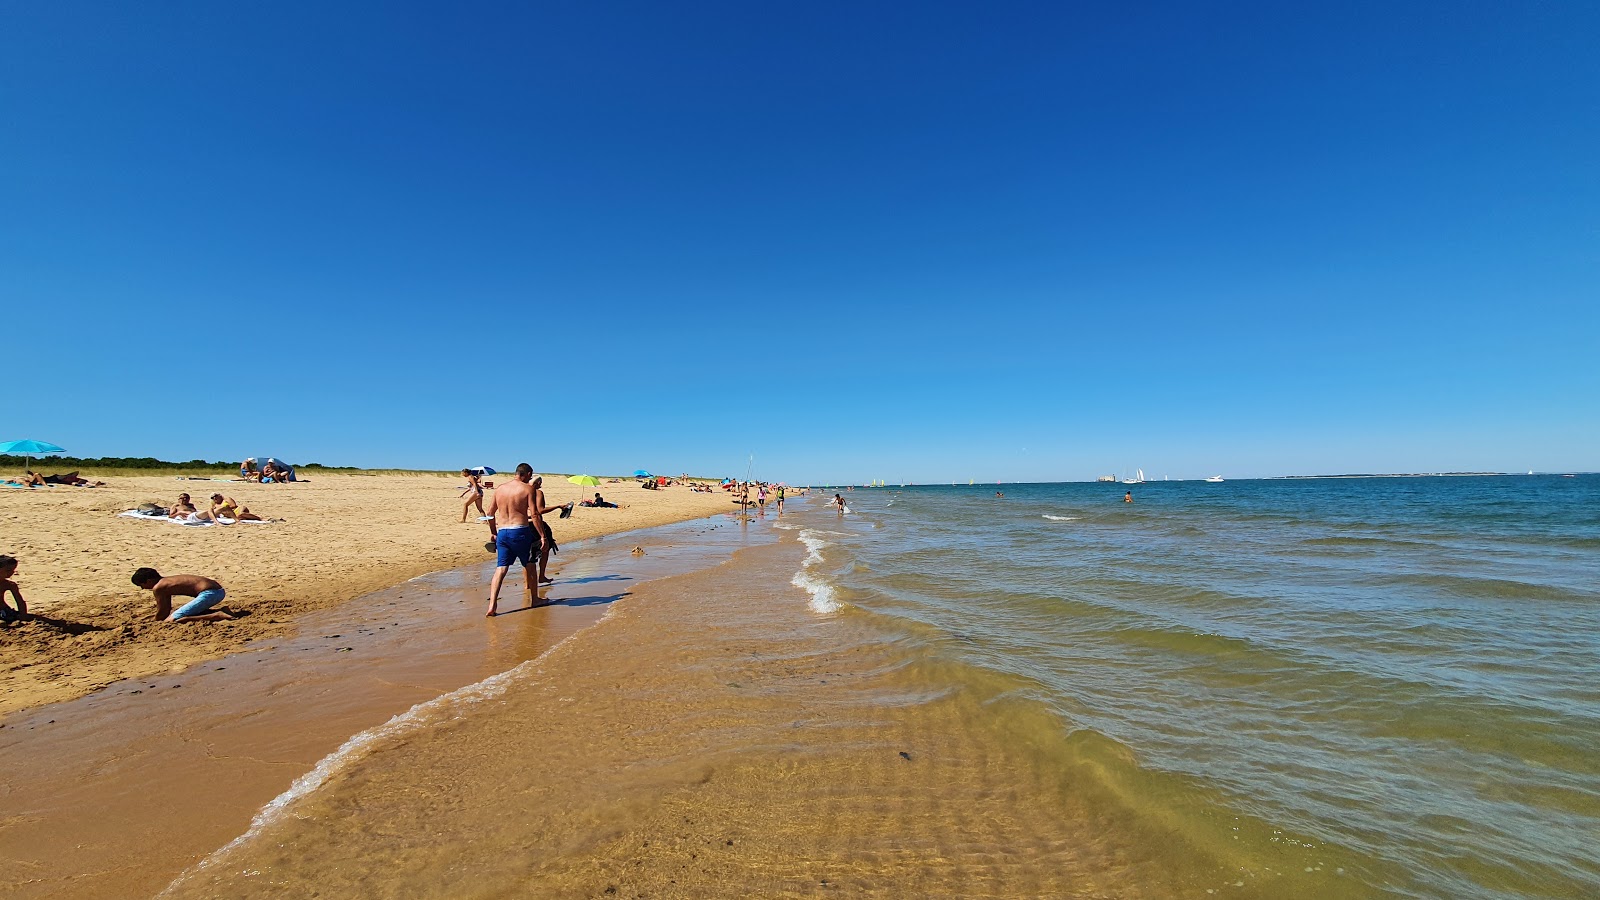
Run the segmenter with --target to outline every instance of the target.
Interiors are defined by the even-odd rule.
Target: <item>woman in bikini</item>
[[[242,507],[232,498],[225,497],[220,494],[212,494],[211,499],[211,507],[209,513],[211,520],[223,525],[222,518],[231,519],[235,522],[244,521],[262,521],[261,517],[251,512],[248,507]]]
[[[459,496],[466,497],[463,507],[461,521],[466,522],[469,509],[476,503],[480,516],[486,515],[482,501],[483,493],[482,478],[478,473],[468,469],[464,469],[460,472],[468,481],[468,486]]]

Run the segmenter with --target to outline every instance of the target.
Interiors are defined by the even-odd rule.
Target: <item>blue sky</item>
[[[329,464],[441,468],[529,461],[540,471],[741,473],[753,453],[758,475],[794,481],[1066,480],[1134,469],[1180,477],[1370,471],[1600,469],[1600,53],[1600,5],[1468,4],[694,4],[418,5],[12,4],[0,34],[0,286],[12,383],[0,437],[49,439],[78,454],[234,459],[260,453]]]

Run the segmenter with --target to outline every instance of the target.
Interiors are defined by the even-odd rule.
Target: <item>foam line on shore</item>
[[[822,561],[822,549],[832,544],[823,539],[819,533],[807,528],[800,531],[797,538],[808,548],[808,553],[799,571],[793,576],[791,583],[811,595],[810,606],[818,614],[830,614],[838,611],[840,607],[832,584],[818,570]]]
[[[236,848],[242,846],[282,817],[294,803],[314,792],[336,775],[364,757],[380,742],[424,729],[445,718],[460,718],[457,708],[499,698],[518,680],[518,676],[537,667],[568,642],[589,629],[583,628],[564,638],[537,657],[498,674],[415,705],[382,724],[358,733],[294,781],[290,787],[259,810],[245,832],[177,876],[158,896],[167,896],[182,883],[221,862]],[[614,613],[614,606],[605,611],[598,621],[604,621]]]

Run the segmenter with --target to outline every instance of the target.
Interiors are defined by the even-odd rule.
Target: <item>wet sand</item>
[[[747,547],[725,564],[644,585],[592,629],[482,691],[471,690],[415,712],[408,725],[350,750],[324,781],[267,815],[248,836],[191,870],[167,892],[173,897],[349,897],[809,896],[813,895],[1180,897],[1219,877],[1173,861],[1195,855],[1163,827],[1123,811],[1094,779],[1096,747],[1084,748],[1064,767],[1060,721],[1018,698],[1027,685],[966,670],[952,674],[931,670],[917,637],[848,610],[820,615],[791,580],[807,551],[760,521],[748,527],[781,539]]]
[[[80,696],[123,679],[162,675],[239,650],[251,641],[293,634],[298,617],[422,575],[488,559],[486,525],[461,521],[460,476],[418,475],[313,475],[308,482],[284,485],[178,479],[172,476],[106,477],[107,487],[0,489],[0,552],[20,559],[17,579],[36,619],[0,632],[0,717],[43,704]],[[550,518],[559,543],[726,512],[731,506],[725,493],[694,493],[683,487],[647,492],[631,479],[597,488],[624,509],[577,509],[571,519]],[[217,578],[228,590],[227,607],[251,613],[243,621],[180,626],[155,623],[151,595],[128,583],[133,569],[149,565],[166,574],[195,573]],[[232,497],[264,517],[285,520],[261,525],[190,527],[116,516],[147,501],[170,506],[183,491],[203,506],[214,491]],[[550,475],[544,486],[551,505],[588,497],[595,492]]]
[[[419,704],[532,660],[592,623],[641,582],[703,564],[706,539],[726,547],[716,530],[732,526],[720,518],[575,543],[562,549],[570,562],[538,608],[512,610],[516,592],[506,591],[500,618],[484,620],[481,594],[491,566],[482,564],[421,577],[303,619],[295,633],[173,675],[120,682],[90,696],[14,716],[0,730],[0,755],[26,762],[24,779],[15,767],[5,780],[6,815],[0,826],[0,892],[19,897],[153,896],[184,869],[245,832],[256,812],[351,737]],[[652,548],[642,557],[628,552],[637,541]]]

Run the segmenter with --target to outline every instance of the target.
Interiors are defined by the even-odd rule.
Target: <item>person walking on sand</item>
[[[776,508],[779,515],[783,514],[785,497],[785,486],[781,484],[776,487]]]
[[[537,524],[540,539],[539,556],[537,569],[538,583],[542,585],[554,583],[546,574],[549,556],[556,547],[553,532],[549,524],[542,518],[547,513],[560,511],[562,518],[570,516],[573,507],[573,503],[555,506],[546,506],[542,485],[542,476],[534,479],[532,485],[534,492],[534,505],[538,512]]]
[[[484,491],[481,476],[476,472],[465,468],[460,472],[468,481],[467,487],[458,497],[466,497],[461,516],[461,522],[466,522],[468,513],[473,504],[477,505],[480,517],[486,515],[482,499]]]
[[[495,537],[497,553],[497,566],[491,581],[489,602],[485,617],[494,617],[497,613],[498,599],[501,587],[512,562],[516,561],[523,566],[531,604],[538,600],[537,567],[533,562],[539,550],[540,536],[537,524],[542,521],[532,485],[533,473],[528,463],[518,463],[514,478],[498,484],[491,495],[486,515],[492,516],[491,530]]]
[[[131,580],[136,586],[153,592],[156,606],[156,620],[174,623],[201,622],[232,620],[234,616],[222,610],[213,610],[225,597],[225,589],[216,581],[208,577],[186,574],[163,577],[154,568],[142,567],[133,572]],[[174,596],[191,597],[195,598],[174,610],[171,601]]]
[[[0,623],[7,626],[24,621],[28,618],[27,604],[21,594],[18,585],[12,580],[18,567],[18,560],[8,555],[0,555]],[[9,605],[4,599],[8,593],[16,606]]]

